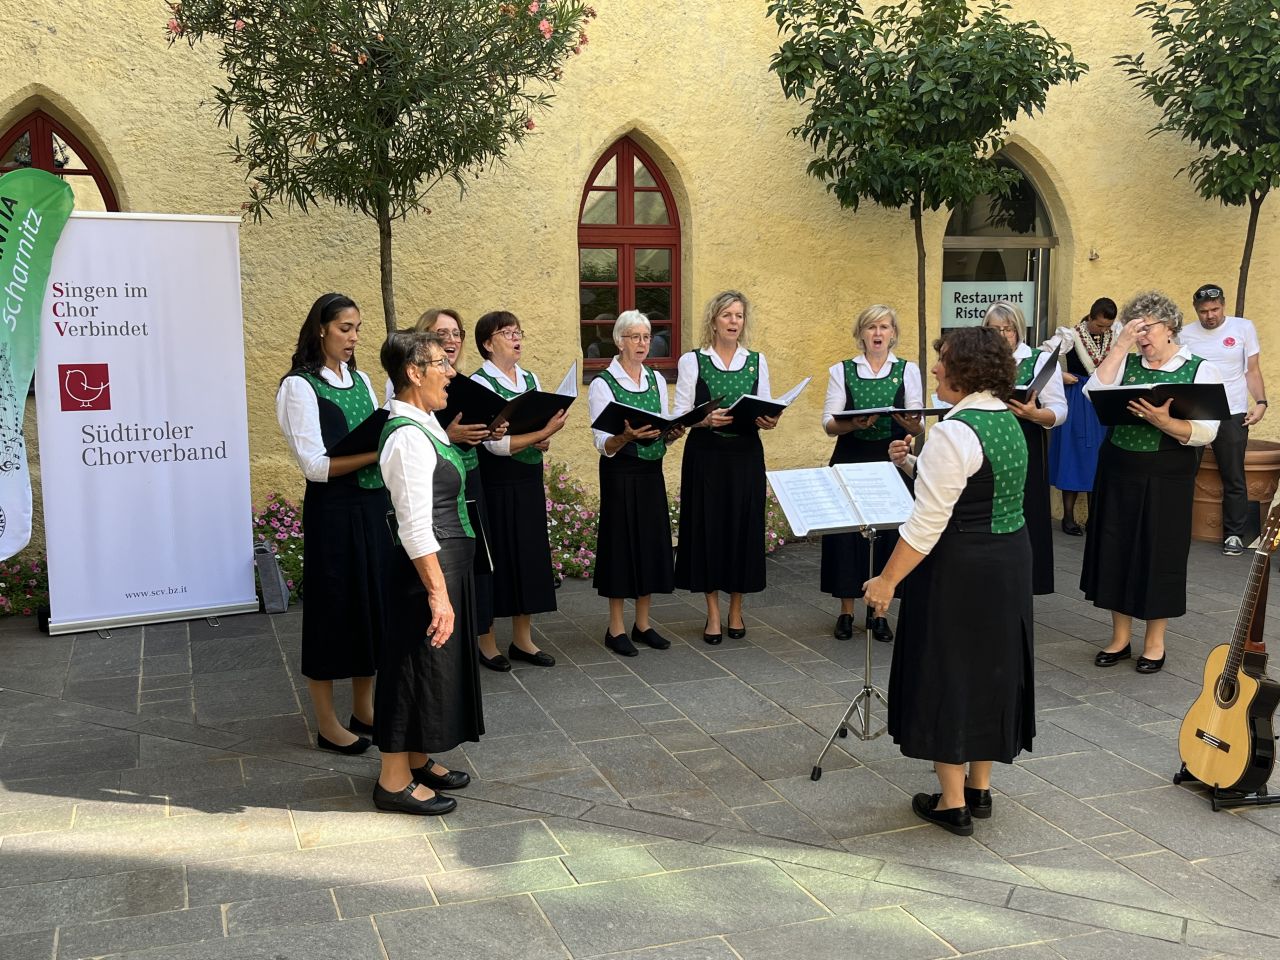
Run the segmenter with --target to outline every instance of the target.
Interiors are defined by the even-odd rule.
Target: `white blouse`
[[[517,364],[514,370],[514,382],[489,360],[485,360],[481,369],[493,377],[505,388],[517,394],[526,392],[526,371]],[[500,440],[483,440],[483,446],[489,453],[499,456],[510,456],[511,435],[505,435]],[[493,391],[493,385],[478,372],[471,376],[472,380]],[[540,390],[541,386],[535,374],[533,376],[534,389]]]
[[[329,478],[330,459],[327,455],[320,425],[318,399],[314,388],[300,376],[288,376],[281,382],[276,399],[277,420],[294,457],[306,479],[313,482],[327,482]],[[319,376],[326,382],[338,388],[350,388],[354,382],[346,364],[341,362],[338,375],[326,367],[322,367]],[[368,392],[374,409],[382,407],[368,378],[362,371],[356,370],[356,377]]]
[[[1062,425],[1067,418],[1068,408],[1061,368],[1059,366],[1050,376],[1048,381],[1038,396],[1041,406],[1054,414],[1054,422],[1045,430]],[[1026,343],[1020,343],[1013,353],[1014,360],[1019,364],[1034,352]],[[1032,379],[1039,374],[1048,361],[1050,354],[1042,352],[1038,354],[1034,367]]]
[[[410,559],[416,559],[439,551],[440,545],[435,536],[433,523],[434,471],[439,457],[434,446],[417,428],[401,427],[390,435],[380,454],[379,465],[395,512],[400,540]],[[433,414],[407,403],[392,399],[388,405],[391,418],[406,417],[422,424],[445,445],[450,444],[447,435]]]
[[[846,390],[843,360],[830,366],[822,420],[824,429],[831,423],[834,415],[845,410]],[[909,408],[920,408],[924,407],[920,371],[916,363],[907,361],[904,372],[904,407]],[[863,379],[882,379],[888,376],[898,359],[891,350],[879,372],[873,371],[864,354],[854,357],[853,362],[859,367],[859,376]]]
[[[903,469],[915,478],[915,506],[910,517],[899,529],[900,536],[916,551],[926,555],[933,549],[950,520],[955,506],[968,481],[982,466],[984,454],[981,442],[974,430],[964,423],[952,419],[955,413],[967,409],[999,411],[1007,409],[1005,404],[986,390],[969,394],[949,409],[943,419],[931,429],[919,457],[909,455]]]
[[[1203,446],[1212,443],[1216,437],[1220,421],[1212,420],[1189,420],[1191,431],[1189,439],[1185,442],[1184,446]],[[1118,381],[1123,375],[1125,365],[1121,365],[1115,379],[1111,382],[1104,382],[1095,370],[1083,387],[1083,392],[1087,396],[1094,390],[1101,390],[1122,385]],[[1215,365],[1207,361],[1202,361],[1196,372],[1194,383],[1222,383],[1221,373]],[[1171,371],[1178,369],[1192,358],[1191,350],[1183,345],[1160,370]],[[1152,369],[1151,365],[1139,355],[1143,368]]]
[[[678,364],[673,416],[679,416],[692,410],[695,405],[696,386],[698,379],[698,361],[694,350],[681,355]],[[738,346],[728,366],[725,366],[713,348],[703,348],[699,352],[710,357],[712,364],[718,369],[726,372],[740,370],[746,364],[749,352],[745,347]],[[756,395],[766,398],[771,398],[769,375],[767,364],[762,352],[759,356],[758,381]]]
[[[615,357],[606,370],[613,376],[624,390],[639,393],[647,392],[650,375],[656,380],[660,403],[660,412],[663,417],[668,417],[667,384],[660,373],[642,365],[639,383],[632,379],[626,372],[619,360]],[[615,398],[612,390],[602,377],[596,377],[590,385],[588,393],[588,406],[589,420],[593,422]],[[603,456],[612,456],[606,452],[605,445],[612,435],[602,431],[593,429],[593,437],[596,448]]]

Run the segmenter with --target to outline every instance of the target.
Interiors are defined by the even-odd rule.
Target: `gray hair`
[[[865,346],[862,342],[862,335],[870,326],[886,318],[890,321],[893,331],[893,336],[890,348],[896,345],[900,335],[898,320],[896,312],[893,308],[882,304],[874,304],[864,309],[857,318],[853,327],[853,337],[864,350]]]
[[[1158,291],[1153,290],[1139,293],[1126,303],[1120,315],[1121,324],[1126,324],[1136,319],[1145,319],[1166,325],[1170,330],[1172,336],[1177,336],[1183,325],[1183,314],[1175,302],[1169,297]]]
[[[704,311],[701,347],[706,348],[712,346],[715,340],[715,318],[734,302],[741,303],[743,311],[743,324],[738,343],[745,348],[748,344],[752,309],[749,301],[741,292],[734,290],[725,290],[709,300]]]
[[[643,327],[645,332],[651,332],[651,323],[645,314],[637,310],[628,310],[620,314],[615,321],[612,336],[615,344],[621,351],[622,345],[622,339],[628,335],[637,327]]]
[[[423,364],[439,358],[433,354],[444,355],[443,341],[435,333],[409,329],[392,332],[382,346],[380,356],[381,362],[391,381],[394,391],[398,394],[409,385],[407,369],[410,364]]]
[[[988,326],[988,321],[995,320],[1010,323],[1015,331],[1017,342],[1020,346],[1024,342],[1026,325],[1026,321],[1022,310],[1016,305],[1007,301],[997,301],[988,308],[983,320],[983,327]]]

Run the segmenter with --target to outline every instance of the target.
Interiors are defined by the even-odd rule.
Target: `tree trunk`
[[[1249,218],[1239,275],[1234,315],[1244,317],[1247,284],[1261,206],[1266,196],[1266,190],[1260,194],[1251,193],[1249,197],[1249,205],[1250,209]]]
[[[397,328],[396,312],[394,298],[392,248],[392,233],[389,200],[384,197],[379,200],[377,214],[379,241],[381,290],[387,334],[393,333]]]
[[[928,365],[929,349],[927,331],[926,292],[926,255],[923,236],[921,199],[917,196],[912,202],[910,214],[913,222],[917,254],[918,361],[924,405],[929,406],[928,375]]]

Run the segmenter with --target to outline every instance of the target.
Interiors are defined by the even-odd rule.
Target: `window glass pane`
[[[638,157],[633,159],[633,167],[634,185],[637,187],[656,187],[657,184],[653,176],[641,160]]]
[[[52,134],[54,158],[54,165],[56,169],[69,171],[78,170],[87,170],[86,164],[56,132]]]
[[[582,348],[585,359],[606,359],[617,355],[618,351],[612,339],[613,323],[607,324],[584,324],[582,328]]]
[[[636,298],[636,308],[650,317],[651,323],[656,319],[666,320],[670,318],[671,310],[671,287],[638,287],[635,292]]]
[[[616,174],[617,160],[616,155],[609,159],[607,163],[601,169],[592,185],[594,187],[616,186],[617,179]]]
[[[88,212],[107,212],[106,203],[93,177],[87,174],[76,175],[68,174],[63,177],[72,188],[74,197],[74,210]]]
[[[647,282],[671,282],[671,250],[664,248],[636,248],[635,253],[635,280],[642,283]]]
[[[582,222],[586,224],[613,224],[617,222],[617,193],[613,191],[593,191],[588,194],[588,198],[583,211]]]
[[[652,339],[648,356],[652,359],[660,359],[672,356],[672,329],[670,324],[652,324]]]
[[[1006,197],[983,195],[966,207],[957,208],[949,218],[946,236],[1053,236],[1053,231],[1047,210],[1029,179],[1018,170],[1019,178]],[[1000,166],[1009,169],[1017,169],[1006,161],[1000,161]]]
[[[31,166],[30,131],[22,134],[6,151],[0,159],[0,173],[8,172],[12,170]]]
[[[585,248],[580,251],[580,281],[593,282],[618,281],[618,253],[616,249],[595,249]]]
[[[635,191],[634,196],[634,207],[635,213],[634,220],[635,224],[668,224],[669,222],[666,206],[662,194],[656,191]]]
[[[582,286],[580,290],[580,321],[585,322],[595,322],[612,324],[618,314],[618,290],[617,286],[599,287],[590,287]]]

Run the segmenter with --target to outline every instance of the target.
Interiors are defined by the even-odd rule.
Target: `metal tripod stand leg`
[[[886,731],[887,726],[883,724],[873,731],[872,705],[877,700],[887,708],[888,703],[886,694],[872,683],[872,652],[873,632],[871,626],[872,618],[868,609],[865,636],[864,686],[855,696],[816,760],[811,772],[811,780],[816,782],[822,777],[822,761],[837,737],[846,737],[851,727],[851,718],[856,717],[857,726],[853,728],[860,739],[865,741],[877,738]],[[876,534],[874,528],[863,532],[868,541],[869,558],[868,571],[874,570],[874,548]]]

